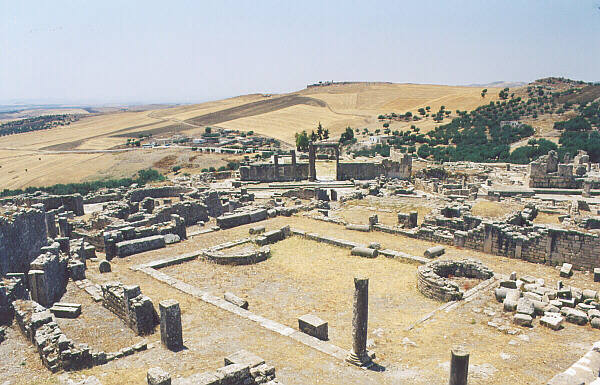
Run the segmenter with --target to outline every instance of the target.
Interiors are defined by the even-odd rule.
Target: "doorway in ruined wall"
[[[328,181],[332,181],[337,180],[337,176],[339,160],[339,148],[337,143],[324,142],[316,143],[311,142],[309,145],[309,180]]]

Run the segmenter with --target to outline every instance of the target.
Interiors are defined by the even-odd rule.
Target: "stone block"
[[[247,310],[249,306],[248,301],[245,300],[227,291],[224,295],[224,299],[228,302]]]
[[[77,318],[81,313],[82,308],[81,304],[70,303],[66,303],[56,302],[50,309],[54,316],[58,318]]]
[[[573,274],[573,268],[572,264],[568,263],[563,263],[563,264],[560,270],[560,277],[567,278],[571,277]]]
[[[530,316],[526,314],[520,313],[516,313],[513,317],[513,321],[516,325],[530,327],[532,326],[532,322],[533,318]]]
[[[600,268],[594,268],[593,272],[594,282],[600,282]]]
[[[566,313],[566,321],[572,323],[579,325],[584,325],[588,323],[588,317],[586,313],[580,310],[574,309],[569,309]]]
[[[298,318],[299,329],[304,333],[324,341],[328,340],[328,323],[322,320],[318,317],[309,313]]]
[[[517,301],[512,300],[508,299],[504,299],[503,304],[503,310],[506,312],[512,312],[516,311],[517,305]]]
[[[519,313],[528,315],[532,317],[535,315],[535,309],[534,305],[532,301],[526,298],[520,298],[517,303],[517,305],[516,312]]]
[[[540,324],[553,330],[559,330],[562,326],[563,321],[564,319],[562,316],[558,315],[557,316],[551,315],[546,315],[540,318]]]
[[[224,358],[224,362],[225,366],[234,364],[238,364],[252,368],[256,367],[260,365],[265,364],[265,361],[260,357],[248,351],[244,350],[241,350],[229,355]]]
[[[176,351],[182,349],[183,347],[181,313],[179,303],[174,300],[164,300],[159,303],[160,315],[160,323],[161,341],[168,349]]]
[[[148,370],[147,375],[147,381],[148,385],[171,385],[171,377],[169,373],[165,371],[158,367],[153,367]]]

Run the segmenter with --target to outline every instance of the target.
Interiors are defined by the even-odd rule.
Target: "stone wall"
[[[489,279],[494,275],[492,271],[478,261],[466,259],[461,261],[441,260],[435,261],[418,267],[417,272],[417,288],[426,297],[446,302],[459,300],[463,298],[464,293],[457,283],[447,277],[460,277],[473,278],[483,280]]]
[[[45,213],[42,207],[40,206],[33,208],[28,208],[11,211],[5,213],[0,216],[0,277],[12,272],[19,272],[24,273],[28,271],[30,263],[39,255],[41,247],[45,246],[47,242],[47,234]]]
[[[138,202],[142,200],[147,197],[155,198],[159,198],[176,197],[180,195],[191,191],[192,189],[186,187],[176,186],[161,186],[159,187],[148,187],[140,188],[129,191],[126,195],[128,199],[132,202]]]
[[[309,167],[308,163],[284,164],[257,163],[239,167],[240,176],[240,180],[245,181],[276,182],[305,180],[308,179],[309,171]]]
[[[159,317],[149,297],[142,295],[139,286],[126,286],[117,282],[104,284],[101,286],[103,297],[103,306],[110,310],[120,318],[135,332],[139,335],[144,335],[151,334],[154,330],[155,326],[159,323]]]
[[[267,219],[267,209],[258,209],[251,211],[247,211],[225,215],[216,218],[218,226],[222,229],[226,229],[260,221]]]
[[[29,294],[26,288],[24,274],[19,273],[10,275],[0,280],[0,324],[9,324],[13,317],[14,311],[13,302],[19,299],[25,299],[29,298]]]
[[[412,157],[406,156],[399,162],[388,159],[384,159],[381,163],[369,162],[339,162],[337,169],[337,180],[368,180],[375,179],[382,175],[388,178],[409,179],[412,172]]]
[[[35,346],[44,366],[54,373],[61,370],[78,370],[104,364],[117,358],[129,355],[147,349],[147,344],[142,342],[113,353],[92,350],[88,345],[81,343],[76,343],[65,335],[58,326],[49,310],[33,301],[25,300],[18,300],[14,302],[15,314],[15,320],[21,331],[31,343]]]
[[[55,252],[47,252],[37,257],[30,265],[30,269],[28,273],[29,281],[29,287],[32,299],[41,305],[47,307],[60,300],[65,291],[69,277],[67,267],[68,263],[68,259],[59,254],[55,247]]]
[[[15,200],[18,204],[32,206],[36,204],[44,204],[44,210],[47,211],[64,207],[65,211],[72,211],[77,216],[84,215],[83,198],[80,194],[60,195],[51,195],[39,192],[32,195],[26,195],[16,198]]]

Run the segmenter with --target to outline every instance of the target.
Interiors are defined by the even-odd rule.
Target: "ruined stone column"
[[[336,166],[336,180],[339,180],[339,176],[338,178],[339,172],[339,158],[340,152],[339,147],[336,146],[335,148]]]
[[[168,349],[176,351],[181,349],[183,346],[182,332],[181,313],[179,303],[174,300],[164,300],[159,303],[160,313],[160,323],[161,341]]]
[[[292,150],[290,151],[291,155],[291,162],[294,167],[296,166],[297,162],[296,155],[296,151],[294,150]]]
[[[372,361],[367,352],[366,346],[367,336],[368,312],[368,278],[354,278],[354,283],[355,287],[353,309],[353,347],[346,361],[355,365],[360,366],[368,367],[372,365]]]
[[[452,385],[467,385],[468,370],[469,360],[469,353],[459,348],[456,348],[451,351],[450,377],[449,384]]]
[[[311,141],[309,144],[309,179],[310,181],[314,181],[316,180],[316,176],[315,155],[315,149],[314,145]]]
[[[274,165],[277,166],[279,165],[279,158],[278,154],[275,153],[273,156]]]

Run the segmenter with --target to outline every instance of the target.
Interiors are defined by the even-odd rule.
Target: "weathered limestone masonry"
[[[308,163],[277,164],[267,163],[253,163],[253,164],[239,167],[240,177],[241,181],[279,182],[298,181],[308,179],[309,173],[309,167]]]
[[[123,348],[119,352],[109,353],[93,350],[86,344],[76,343],[65,335],[58,326],[49,310],[30,300],[16,300],[14,304],[16,321],[21,331],[36,348],[44,366],[54,373],[60,370],[76,370],[104,364],[115,359],[147,349],[147,344],[142,342],[130,347]]]
[[[13,210],[0,214],[0,277],[12,272],[19,272],[24,273],[28,271],[30,263],[38,256],[41,248],[47,244],[46,217],[42,206],[36,206],[31,208],[24,208]]]
[[[59,301],[65,291],[68,280],[67,264],[68,260],[66,256],[60,255],[56,246],[53,252],[47,252],[42,254],[31,263],[31,268],[28,273],[31,298],[44,307],[49,307],[55,302]]]
[[[585,151],[581,151],[575,158],[573,163],[559,163],[556,151],[551,151],[546,155],[529,164],[529,187],[536,188],[581,188],[583,184],[583,177],[590,169],[591,165],[589,157]]]
[[[384,159],[381,163],[353,162],[339,162],[337,169],[337,180],[368,180],[375,179],[382,175],[388,178],[409,179],[412,172],[412,156],[406,155],[398,162],[388,159]]]
[[[32,206],[36,204],[43,204],[45,212],[46,211],[57,209],[63,206],[65,211],[72,211],[77,216],[84,215],[83,198],[80,194],[60,195],[51,195],[41,192],[37,192],[31,195],[28,194],[15,198],[15,202],[20,205]]]
[[[25,285],[25,278],[23,273],[16,273],[14,274],[10,274],[5,278],[0,280],[0,324],[9,324],[14,315],[13,302],[19,299],[25,299],[29,298],[29,294]]]
[[[486,280],[494,276],[492,271],[480,262],[473,260],[466,259],[461,261],[442,260],[429,263],[418,267],[417,272],[417,288],[426,297],[446,302],[459,300],[463,298],[464,293],[456,283],[447,278],[448,276],[474,278],[482,280]]]
[[[147,237],[134,239],[125,241],[117,242],[115,245],[115,251],[117,256],[121,258],[132,255],[140,253],[165,247],[165,237],[162,235],[154,235]]]
[[[159,303],[160,315],[160,330],[162,343],[170,350],[177,351],[183,348],[182,328],[181,317],[181,312],[178,301],[173,300],[164,300]]]
[[[213,371],[194,374],[186,378],[181,378],[173,380],[172,384],[176,385],[260,385],[264,384],[269,385],[283,385],[275,379],[275,368],[265,363],[263,359],[245,350],[241,350],[224,358],[225,366]]]
[[[598,374],[600,370],[600,342],[596,342],[593,346],[591,350],[587,352],[584,356],[565,371],[554,376],[546,385],[550,385],[587,384],[594,385],[598,384]]]
[[[222,229],[227,229],[239,226],[264,220],[268,218],[267,209],[257,209],[255,210],[223,215],[224,216],[217,217],[217,225]]]
[[[154,330],[155,326],[159,323],[159,318],[149,297],[142,295],[139,286],[135,285],[124,286],[123,284],[116,282],[104,284],[101,286],[103,297],[103,305],[114,313],[120,318],[133,330],[139,335],[151,334]]]
[[[497,221],[490,221],[470,214],[468,206],[450,206],[439,210],[435,210],[425,218],[421,226],[413,229],[386,226],[379,224],[373,226],[374,230],[445,244],[477,250],[487,253],[525,260],[530,262],[557,265],[564,263],[570,263],[576,268],[590,271],[600,266],[600,236],[596,233],[556,228],[546,225],[531,223],[537,213],[537,209],[527,206],[523,211],[510,214]]]
[[[132,202],[139,202],[147,197],[156,198],[178,197],[181,194],[189,193],[192,190],[190,188],[179,186],[162,186],[158,187],[148,187],[131,190],[126,194],[126,198]]]

